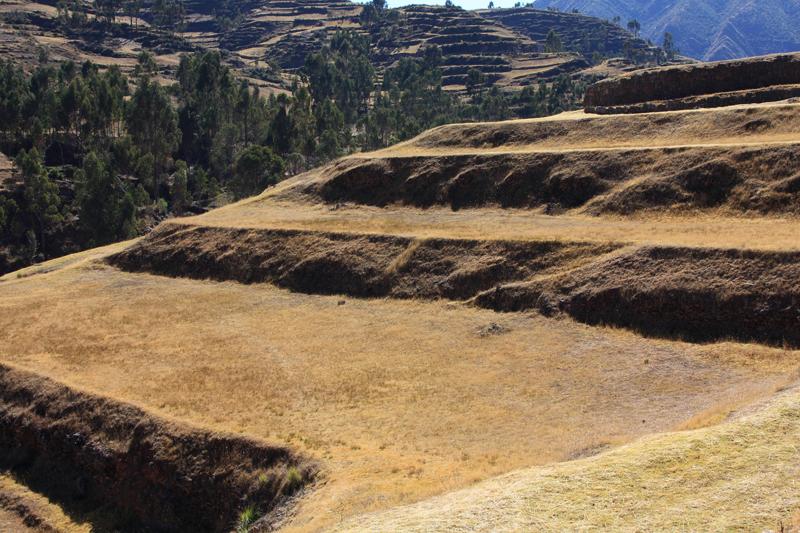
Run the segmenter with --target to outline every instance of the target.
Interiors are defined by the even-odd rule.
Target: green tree
[[[0,195],[0,239],[4,235],[7,227],[10,223],[12,217],[16,209],[16,203],[11,199]]]
[[[673,35],[669,32],[665,32],[663,39],[662,49],[663,49],[665,57],[668,61],[672,61],[679,54],[679,50],[675,47]]]
[[[102,158],[91,151],[84,159],[83,165],[76,175],[78,186],[77,200],[81,226],[89,237],[91,245],[100,245],[132,237],[136,232],[136,207],[132,196],[123,183]]]
[[[254,145],[243,150],[238,156],[234,165],[234,175],[232,183],[233,189],[238,198],[258,194],[267,187],[276,183],[281,179],[285,170],[285,162],[268,147]]]
[[[552,28],[548,33],[546,38],[545,47],[545,51],[551,53],[557,53],[563,51],[563,44],[560,36]]]
[[[190,204],[191,200],[188,187],[189,175],[188,167],[184,161],[180,160],[176,162],[176,170],[173,176],[171,187],[171,193],[172,207],[176,214],[180,215],[184,213],[186,209]]]
[[[632,19],[627,23],[627,27],[630,32],[636,37],[638,37],[641,29],[641,26],[638,20],[634,19]]]
[[[179,96],[181,103],[179,114],[183,141],[180,152],[181,158],[191,165],[199,164],[207,169],[210,165],[210,156],[215,142],[215,138],[232,119],[237,98],[239,86],[229,68],[225,65],[219,52],[210,51],[182,57],[178,68]]]
[[[470,68],[467,73],[466,81],[465,83],[468,94],[472,95],[479,94],[481,91],[485,82],[485,77],[482,71],[475,68]]]
[[[169,32],[174,32],[180,30],[183,26],[186,14],[186,10],[182,0],[154,0],[152,7],[152,11],[155,16],[155,24],[160,28]]]
[[[23,178],[25,209],[35,222],[37,238],[41,252],[46,253],[46,234],[64,219],[60,211],[61,201],[57,185],[50,180],[43,163],[41,155],[35,147],[29,151],[21,150],[16,159],[15,163]]]
[[[151,184],[151,190],[154,199],[159,198],[161,178],[167,167],[168,160],[179,145],[181,135],[178,125],[177,115],[166,92],[155,82],[144,77],[140,82],[127,107],[126,118],[127,128],[133,142],[142,156],[149,156],[152,165]]]
[[[137,63],[134,69],[134,76],[138,78],[147,77],[152,77],[158,73],[158,66],[152,53],[146,50],[141,51],[137,57]]]
[[[97,17],[112,25],[115,21],[117,13],[121,6],[122,0],[94,0],[94,7]]]
[[[34,113],[35,109],[26,109],[31,101],[33,96],[28,89],[28,82],[22,69],[7,61],[0,59],[0,131],[6,141],[18,139],[25,124],[25,115]]]
[[[142,0],[125,0],[124,9],[125,13],[129,18],[129,25],[136,27],[138,24],[138,18],[141,11],[142,5]]]

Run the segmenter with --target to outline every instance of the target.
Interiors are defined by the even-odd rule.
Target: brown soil
[[[102,509],[115,520],[113,529],[143,527],[156,530],[226,531],[234,527],[239,512],[247,505],[254,505],[262,514],[272,511],[313,476],[313,466],[290,450],[234,436],[197,430],[150,415],[138,408],[72,389],[34,374],[0,364],[0,465],[10,469],[30,486],[82,515],[91,516]],[[287,482],[287,470],[296,467],[303,478],[299,481]]]

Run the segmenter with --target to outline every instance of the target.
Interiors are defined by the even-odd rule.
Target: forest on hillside
[[[0,150],[13,160],[19,185],[0,191],[0,272],[12,270],[37,261],[140,235],[168,216],[198,213],[221,203],[256,194],[280,180],[354,151],[377,149],[407,139],[431,127],[445,123],[543,116],[574,108],[583,99],[584,84],[566,76],[515,92],[504,92],[487,84],[478,70],[468,72],[465,95],[442,90],[441,51],[437,46],[426,47],[420,57],[403,59],[379,75],[370,60],[369,39],[353,30],[340,30],[319,50],[309,54],[289,94],[263,95],[246,80],[238,79],[218,51],[205,51],[182,55],[174,83],[161,84],[153,56],[143,51],[132,74],[128,76],[115,66],[105,69],[91,63],[51,62],[43,50],[34,69],[0,59]]]

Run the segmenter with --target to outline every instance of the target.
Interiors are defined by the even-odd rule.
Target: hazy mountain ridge
[[[633,2],[629,0],[538,0],[535,7],[542,8],[553,7],[563,11],[578,10],[583,13],[609,19],[619,16],[623,25],[629,20],[636,19],[641,23],[643,36],[660,43],[665,32],[671,32],[682,53],[703,60],[722,60],[748,56],[800,50],[800,4],[786,0],[766,0],[758,3],[752,0],[646,0],[642,2]]]

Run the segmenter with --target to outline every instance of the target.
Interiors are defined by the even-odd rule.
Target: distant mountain
[[[660,44],[665,32],[670,32],[674,36],[676,44],[683,54],[702,60],[719,60],[774,53],[800,50],[800,2],[796,0],[560,0],[537,0],[534,5],[538,8],[556,8],[562,11],[571,11],[575,9],[583,13],[609,19],[619,16],[624,26],[628,20],[635,19],[640,21],[642,36]]]

